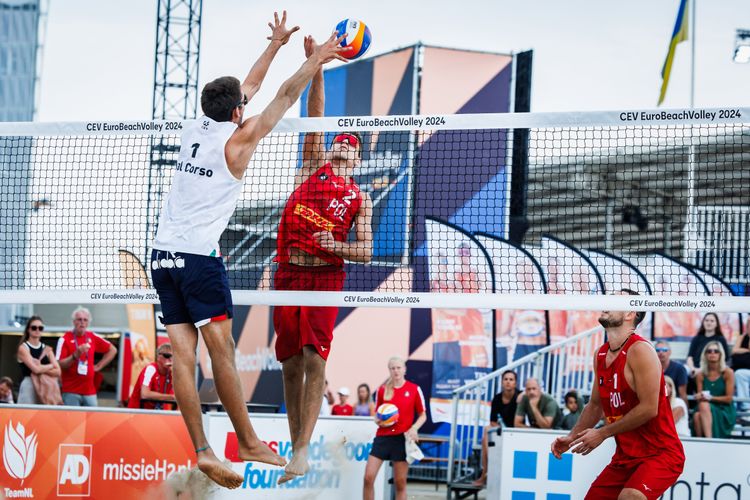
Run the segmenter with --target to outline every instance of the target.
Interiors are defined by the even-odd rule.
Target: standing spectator
[[[156,361],[146,366],[139,375],[127,405],[130,408],[153,409],[160,409],[173,410],[175,405],[169,404],[175,402],[172,370],[173,356],[171,344],[163,343],[157,350],[157,357]]]
[[[684,366],[680,363],[671,360],[671,349],[668,342],[660,340],[655,343],[655,349],[661,364],[664,375],[671,378],[677,389],[677,396],[687,403],[687,391],[688,375]]]
[[[347,403],[348,398],[350,395],[350,390],[346,387],[341,387],[338,392],[339,400],[339,404],[333,406],[331,412],[332,415],[337,416],[349,416],[353,415],[354,409],[352,406]]]
[[[17,358],[23,377],[20,384],[18,398],[18,404],[38,404],[42,403],[49,404],[51,401],[42,401],[34,385],[32,375],[40,376],[44,375],[51,379],[46,385],[50,385],[54,394],[54,402],[59,404],[59,378],[61,374],[61,370],[52,348],[42,343],[41,338],[44,326],[41,316],[34,315],[29,318],[17,349]]]
[[[740,398],[746,399],[750,398],[750,332],[746,329],[733,345],[732,352],[732,369],[734,370],[736,390],[736,395]],[[737,402],[738,410],[745,412],[750,410],[750,402]],[[749,419],[743,418],[743,424]]]
[[[671,377],[664,375],[665,382],[666,394],[669,399],[675,425],[678,436],[689,437],[691,436],[688,421],[688,411],[686,402],[679,397],[676,397],[676,390],[675,383]]]
[[[390,376],[386,384],[378,389],[376,397],[377,408],[384,403],[394,404],[398,409],[399,415],[397,423],[387,426],[375,416],[375,422],[379,426],[366,464],[363,496],[364,500],[374,500],[374,483],[383,461],[391,461],[393,469],[393,477],[397,500],[406,500],[406,489],[408,466],[406,459],[406,440],[418,442],[418,430],[426,420],[424,396],[419,386],[405,379],[406,368],[403,359],[394,356],[388,363]]]
[[[358,402],[354,408],[354,416],[375,416],[375,405],[372,400],[370,388],[368,384],[364,383],[359,385],[357,390]]]
[[[583,400],[575,390],[570,390],[564,397],[566,408],[568,409],[569,413],[564,416],[561,423],[560,428],[566,430],[572,430],[575,426],[584,408]]]
[[[94,377],[116,357],[117,349],[111,343],[88,329],[91,319],[90,311],[83,307],[78,307],[72,313],[73,329],[65,333],[58,341],[56,353],[62,372],[62,398],[65,406],[98,406]],[[98,363],[93,362],[95,353],[105,354]]]
[[[554,428],[556,418],[559,412],[559,406],[551,396],[542,392],[538,380],[534,378],[530,378],[526,380],[525,388],[525,392],[518,405],[516,412],[514,424],[515,427],[530,427],[535,428],[550,429]],[[525,425],[528,418],[529,425]]]
[[[517,406],[522,397],[522,393],[517,387],[517,376],[515,372],[511,370],[505,370],[501,376],[501,384],[502,390],[494,396],[491,403],[490,418],[490,425],[484,428],[482,440],[482,454],[481,458],[482,468],[482,472],[479,478],[473,482],[475,486],[484,486],[487,480],[488,454],[488,438],[490,430],[501,426],[508,427],[513,427]]]
[[[695,337],[691,340],[686,364],[690,377],[696,377],[701,366],[701,356],[705,347],[709,342],[714,341],[720,342],[725,354],[729,352],[728,346],[725,338],[722,332],[719,320],[718,315],[714,313],[707,313],[704,317],[701,325]]]
[[[13,382],[11,378],[6,376],[0,377],[0,404],[14,404],[14,402],[12,390],[13,386]]]
[[[735,424],[736,414],[733,403],[734,383],[734,373],[726,366],[725,357],[725,352],[720,342],[711,341],[704,348],[701,357],[701,368],[696,377],[698,410],[694,415],[694,426],[697,437],[705,437],[726,438],[730,436]]]

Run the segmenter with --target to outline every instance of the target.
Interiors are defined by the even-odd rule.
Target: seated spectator
[[[702,320],[701,326],[696,334],[690,342],[688,356],[686,360],[686,366],[690,377],[694,379],[700,371],[701,365],[701,357],[705,347],[709,342],[714,341],[720,342],[725,353],[729,352],[727,343],[722,331],[718,316],[716,313],[707,313]],[[689,387],[688,393],[692,393]]]
[[[52,348],[42,343],[41,338],[44,326],[41,316],[30,316],[26,324],[24,332],[18,346],[16,356],[23,377],[19,387],[18,404],[62,404],[59,386],[59,380],[61,373],[60,367],[54,354]],[[41,390],[45,394],[39,395],[33,380],[34,376],[38,377],[37,385],[48,390]],[[45,382],[41,382],[41,378],[47,378]]]
[[[560,426],[561,429],[572,430],[576,424],[583,410],[584,406],[583,400],[575,390],[572,390],[565,394],[565,405],[568,411],[568,412],[562,419]]]
[[[750,333],[747,328],[740,337],[736,341],[733,346],[731,359],[735,377],[736,392],[737,398],[750,399]],[[738,410],[745,412],[750,411],[750,402],[737,402]],[[743,424],[748,419],[743,417]],[[747,326],[750,327],[750,322]]]
[[[143,368],[137,379],[127,406],[131,408],[173,410],[175,401],[172,370],[173,356],[171,344],[163,343],[157,350],[156,361]]]
[[[12,393],[13,386],[13,382],[11,378],[6,376],[0,377],[0,404],[14,404],[13,391]]]
[[[694,426],[697,437],[720,438],[729,437],[735,425],[736,415],[733,403],[734,383],[734,373],[726,366],[725,355],[721,342],[711,341],[704,348],[701,357],[701,368],[696,377],[698,410],[694,415]]]
[[[677,390],[676,395],[687,404],[687,390],[688,376],[686,368],[681,363],[671,360],[671,349],[669,343],[663,340],[658,340],[654,346],[661,364],[664,375],[671,378]]]
[[[331,414],[335,416],[349,416],[353,415],[354,408],[347,403],[348,398],[350,395],[350,390],[346,387],[341,387],[338,392],[339,400],[339,404],[332,406]]]
[[[534,378],[526,380],[525,391],[517,407],[514,423],[514,427],[530,427],[535,428],[550,429],[554,427],[556,418],[559,412],[559,406],[551,396],[542,392],[538,380]],[[525,423],[528,419],[528,425]]]
[[[490,430],[501,426],[510,427],[514,427],[514,419],[518,403],[521,399],[522,393],[517,387],[517,376],[515,372],[511,370],[506,370],[501,377],[501,392],[497,393],[492,400],[490,414],[490,425],[484,428],[482,440],[482,475],[473,483],[477,486],[484,486],[487,480],[488,454],[488,437]]]
[[[56,356],[62,371],[62,398],[65,406],[97,406],[97,391],[94,381],[95,375],[110,363],[117,355],[117,350],[113,344],[88,329],[91,319],[90,310],[79,306],[72,314],[73,324],[73,329],[65,333],[58,341],[56,352]],[[98,363],[94,362],[95,352],[104,354],[102,358]]]
[[[375,404],[372,398],[370,388],[368,384],[364,383],[359,385],[357,390],[358,402],[354,407],[354,416],[375,416]]]
[[[680,397],[676,397],[676,392],[675,383],[671,377],[664,375],[667,397],[669,398],[676,429],[678,435],[684,437],[690,437],[691,435],[688,422],[688,412],[687,405]]]

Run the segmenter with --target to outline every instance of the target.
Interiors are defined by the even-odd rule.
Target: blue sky
[[[520,1],[378,0],[374,2],[344,2],[297,0],[283,2],[263,0],[210,0],[204,1],[200,84],[227,73],[242,78],[264,48],[274,10],[288,9],[290,24],[299,24],[302,28],[280,52],[250,110],[255,112],[270,101],[281,83],[303,62],[302,35],[312,34],[322,41],[344,17],[356,17],[370,25],[374,38],[368,57],[420,41],[432,45],[503,52],[534,49],[532,111],[580,111],[655,108],[661,81],[660,74],[677,11],[678,0],[532,0]],[[39,121],[76,121],[94,119],[150,119],[152,95],[157,0],[50,0],[38,117]],[[697,0],[696,106],[711,107],[749,105],[750,66],[732,63],[735,28],[750,28],[750,10],[742,0]],[[690,42],[679,45],[671,82],[663,108],[689,106]],[[298,116],[298,106],[293,107],[288,116]]]

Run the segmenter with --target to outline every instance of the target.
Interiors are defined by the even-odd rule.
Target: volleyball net
[[[750,274],[750,108],[584,113],[536,113],[286,119],[261,143],[247,171],[240,202],[219,242],[237,304],[364,306],[511,309],[533,311],[623,309],[736,312],[750,311],[750,298],[744,297]],[[156,302],[150,286],[149,259],[161,207],[171,184],[183,122],[146,121],[142,122],[0,123],[0,237],[5,251],[0,256],[0,300],[7,303]],[[364,145],[361,163],[354,171],[354,180],[372,199],[373,256],[369,263],[347,262],[344,292],[274,292],[272,288],[280,217],[293,190],[305,133],[325,132],[326,145],[341,130],[361,132]],[[311,210],[305,218],[325,231],[342,202],[334,199],[325,214]],[[624,287],[638,292],[642,297],[610,296]]]

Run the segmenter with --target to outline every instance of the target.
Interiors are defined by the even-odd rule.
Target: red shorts
[[[611,462],[600,474],[591,486],[585,498],[587,500],[598,500],[617,499],[621,491],[625,488],[637,489],[650,500],[656,500],[677,481],[683,470],[684,462],[680,464],[675,464],[663,457],[651,457],[636,462],[624,463]]]
[[[338,312],[338,307],[288,306],[275,306],[273,316],[274,327],[277,335],[275,348],[277,360],[281,362],[302,352],[303,347],[307,345],[314,347],[320,356],[327,360],[330,350],[334,327]],[[299,266],[288,264],[280,264],[274,276],[274,289],[279,290],[333,291],[342,291],[346,274],[340,266]]]

